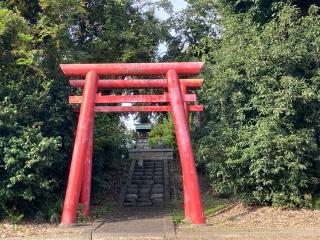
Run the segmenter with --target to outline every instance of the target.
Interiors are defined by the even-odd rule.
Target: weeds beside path
[[[91,220],[86,220],[81,213],[81,209],[79,209],[77,216],[77,224],[79,224],[79,228],[63,228],[59,227],[59,220],[54,223],[38,223],[33,220],[20,222],[21,223],[11,223],[7,221],[0,222],[0,239],[3,239],[17,237],[23,238],[25,237],[34,236],[32,237],[47,235],[58,235],[79,234],[90,229],[94,229],[97,224],[99,224],[101,218],[104,218],[106,214],[112,206],[116,205],[118,203],[109,203],[109,205],[96,206],[91,208]]]

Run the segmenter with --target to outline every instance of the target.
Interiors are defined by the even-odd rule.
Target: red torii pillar
[[[186,210],[190,218],[194,224],[203,224],[205,221],[202,204],[196,168],[194,158],[191,141],[189,126],[188,120],[186,116],[186,109],[184,105],[185,103],[183,99],[179,77],[175,70],[169,70],[166,77],[168,81],[168,88],[170,95],[171,99],[172,113],[176,135],[179,152],[182,168],[183,177],[186,199]]]
[[[84,216],[89,216],[91,180],[93,129],[94,111],[110,112],[155,111],[171,111],[173,118],[181,162],[182,167],[185,208],[185,217],[190,219],[194,224],[201,224],[205,223],[201,200],[201,197],[194,159],[191,142],[188,118],[188,110],[193,111],[201,111],[202,106],[196,105],[187,105],[186,101],[192,101],[192,95],[187,94],[187,87],[200,86],[202,82],[197,79],[183,79],[180,81],[178,74],[191,75],[198,73],[201,69],[203,63],[191,63],[160,63],[138,64],[62,64],[61,67],[65,75],[70,76],[86,76],[86,80],[69,80],[72,86],[84,88],[83,95],[81,98],[75,96],[71,97],[71,103],[81,103],[78,125],[70,170],[62,217],[61,224],[71,224],[75,222],[77,206],[80,198],[80,202],[84,205],[83,212]],[[101,96],[96,94],[98,87],[113,88],[168,88],[170,98],[171,106],[134,106],[130,107],[114,106],[101,106],[95,107],[95,103],[116,103],[128,101],[131,102],[168,102],[167,95],[153,95],[149,96],[145,95],[129,96]],[[166,74],[166,80],[158,79],[130,80],[126,81],[118,80],[98,80],[98,74],[105,75],[122,76],[126,75],[133,76],[147,76],[162,75]]]
[[[185,219],[191,220],[190,211],[191,213],[190,206],[190,198],[188,193],[187,195],[187,187],[185,186],[186,182],[185,175],[182,175],[183,181],[183,187],[184,201]],[[188,104],[185,100],[184,102],[184,106],[185,110],[186,118],[188,125],[189,130],[189,113]],[[188,89],[186,85],[181,83],[181,81],[180,80],[181,91],[183,95],[187,94],[188,93]],[[186,171],[182,171],[183,174]],[[184,166],[182,165],[181,165],[182,167]]]
[[[88,174],[87,169],[85,175],[84,173],[85,164],[88,153],[88,148],[89,142],[92,142],[91,136],[92,138],[94,116],[94,112],[95,98],[97,90],[98,82],[98,74],[93,70],[87,73],[85,83],[83,94],[83,101],[81,105],[77,128],[75,141],[69,175],[62,216],[61,223],[64,224],[71,224],[75,222],[78,203],[83,182],[88,183],[88,179],[83,180],[83,176]],[[91,156],[87,157],[90,158]]]
[[[93,137],[94,133],[93,127],[94,123],[92,121],[92,125],[90,127],[91,131],[89,137],[88,145],[87,150],[84,167],[84,174],[82,184],[80,199],[80,203],[84,206],[83,207],[82,211],[84,216],[88,218],[90,217],[90,203],[91,187],[92,169],[93,149]]]

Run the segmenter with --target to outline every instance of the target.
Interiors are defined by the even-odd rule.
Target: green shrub
[[[4,143],[3,156],[3,167],[5,171],[1,177],[0,188],[0,192],[2,204],[0,206],[2,206],[6,212],[10,213],[12,209],[16,209],[16,213],[23,212],[31,212],[42,206],[41,202],[48,201],[51,197],[51,192],[57,189],[58,183],[54,173],[57,168],[57,165],[62,157],[58,151],[60,147],[61,142],[60,138],[51,138],[43,137],[39,128],[33,128],[29,129],[25,129],[19,137],[13,137],[6,143]],[[37,207],[35,203],[40,203]],[[28,210],[26,209],[29,204]]]
[[[291,207],[311,207],[311,194],[319,189],[320,119],[320,25],[319,8],[311,6],[307,15],[302,14],[297,7],[283,4],[275,5],[273,17],[264,24],[257,23],[250,11],[243,13],[232,13],[222,8],[224,29],[220,41],[216,43],[214,52],[210,52],[213,62],[207,64],[205,73],[206,80],[201,95],[202,101],[206,104],[205,120],[202,136],[198,143],[198,157],[207,164],[214,188],[221,192],[226,191],[234,194],[248,204],[264,204]]]
[[[171,147],[175,147],[176,145],[175,131],[171,114],[168,114],[167,118],[162,119],[162,121],[154,125],[152,128],[148,138],[149,142],[150,145],[153,146],[157,145],[160,143],[164,144],[166,146]]]

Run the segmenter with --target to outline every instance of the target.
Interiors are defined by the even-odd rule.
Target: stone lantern
[[[148,141],[148,134],[151,130],[151,123],[137,123],[139,124],[135,124],[135,129],[138,134],[138,137],[137,144],[136,148],[141,149],[149,149],[150,147]]]

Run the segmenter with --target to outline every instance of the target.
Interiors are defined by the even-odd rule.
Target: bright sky
[[[171,0],[172,5],[173,4],[175,12],[176,11],[178,11],[182,9],[186,8],[187,4],[184,0]]]
[[[187,4],[184,0],[170,0],[173,5],[173,10],[175,11],[179,11],[185,8],[186,8]],[[168,16],[165,12],[160,10],[155,14],[161,19],[166,19]]]

